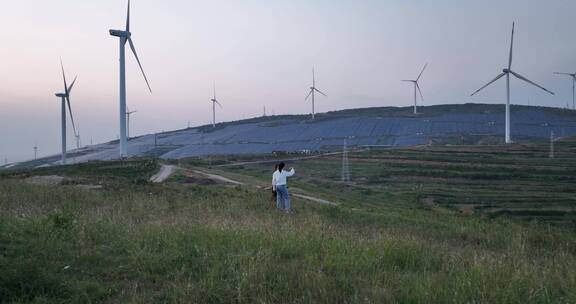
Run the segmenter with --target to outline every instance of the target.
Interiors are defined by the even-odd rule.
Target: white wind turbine
[[[214,86],[214,94],[212,100],[211,98],[212,105],[212,109],[213,115],[212,124],[215,129],[216,126],[216,104],[217,104],[222,108],[223,108],[219,101],[217,100],[216,96],[216,92],[215,83]]]
[[[515,23],[513,23],[512,28],[511,41],[509,57],[508,67],[503,69],[503,72],[494,79],[476,91],[470,96],[472,96],[476,94],[482,90],[498,80],[504,76],[506,76],[506,84],[507,94],[506,111],[505,134],[505,141],[507,144],[511,143],[510,128],[510,74],[514,75],[515,77],[539,88],[553,95],[554,93],[539,85],[531,81],[517,73],[511,70],[513,59],[513,53],[514,35]]]
[[[67,158],[66,151],[67,153],[66,136],[66,104],[68,108],[73,127],[74,134],[76,137],[76,129],[70,103],[70,94],[73,87],[76,81],[77,77],[76,76],[70,86],[67,85],[64,69],[63,65],[61,60],[61,67],[64,85],[64,93],[60,93],[54,94],[61,99],[61,121],[62,153],[61,160],[62,164],[66,164]]]
[[[128,141],[130,138],[130,118],[132,114],[137,113],[137,111],[131,111],[128,109],[126,113],[127,119],[127,135]]]
[[[130,0],[128,0],[128,5],[126,26],[126,30],[110,30],[109,32],[111,36],[119,37],[120,45],[120,75],[119,79],[120,83],[119,89],[120,89],[119,95],[120,103],[120,136],[119,140],[120,144],[120,157],[123,158],[128,156],[127,141],[126,108],[126,84],[125,61],[125,44],[128,42],[133,53],[136,59],[150,92],[152,92],[149,83],[138,56],[133,42],[131,38],[130,25]]]
[[[328,96],[315,87],[315,72],[314,68],[312,69],[313,83],[308,94],[305,99],[306,102],[311,95],[312,109],[312,119],[315,119],[315,92],[317,92],[323,95],[324,96]]]
[[[572,92],[573,106],[573,110],[576,110],[576,102],[575,98],[576,92],[576,73],[571,73],[553,72],[555,73],[553,74],[570,76],[570,77],[572,81]]]
[[[424,101],[423,95],[419,86],[419,81],[422,76],[424,72],[427,67],[428,63],[426,63],[420,73],[418,77],[414,80],[401,80],[404,82],[409,82],[413,83],[414,87],[414,114],[417,114],[417,91],[419,92],[422,102]]]

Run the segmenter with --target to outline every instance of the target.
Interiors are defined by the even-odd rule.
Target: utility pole
[[[551,131],[550,140],[550,147],[549,158],[553,159],[554,157],[555,159],[554,142],[554,131]]]
[[[345,138],[344,142],[343,147],[342,166],[341,179],[344,182],[349,182],[350,180],[349,160],[348,155],[348,153],[347,142]]]

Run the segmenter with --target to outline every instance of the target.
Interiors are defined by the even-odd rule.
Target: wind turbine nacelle
[[[511,70],[506,68],[502,70],[504,71],[502,72],[506,73],[510,73]]]
[[[56,96],[61,98],[66,97],[66,94],[64,93],[57,93],[55,94]]]
[[[130,37],[131,35],[131,33],[126,31],[118,30],[109,30],[109,32],[111,36],[122,37]]]

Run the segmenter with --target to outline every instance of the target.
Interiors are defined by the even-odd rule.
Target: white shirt
[[[276,186],[285,185],[287,184],[287,177],[294,176],[295,172],[293,168],[289,171],[287,171],[283,170],[282,172],[278,171],[278,170],[274,172],[272,179],[272,183],[273,189],[276,189]]]

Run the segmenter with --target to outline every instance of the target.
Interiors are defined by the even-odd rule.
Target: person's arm
[[[286,172],[286,176],[289,177],[294,175],[295,173],[295,172],[294,168],[290,168],[292,169],[288,172]]]
[[[276,191],[276,174],[273,174],[272,179],[272,190],[275,191]]]

